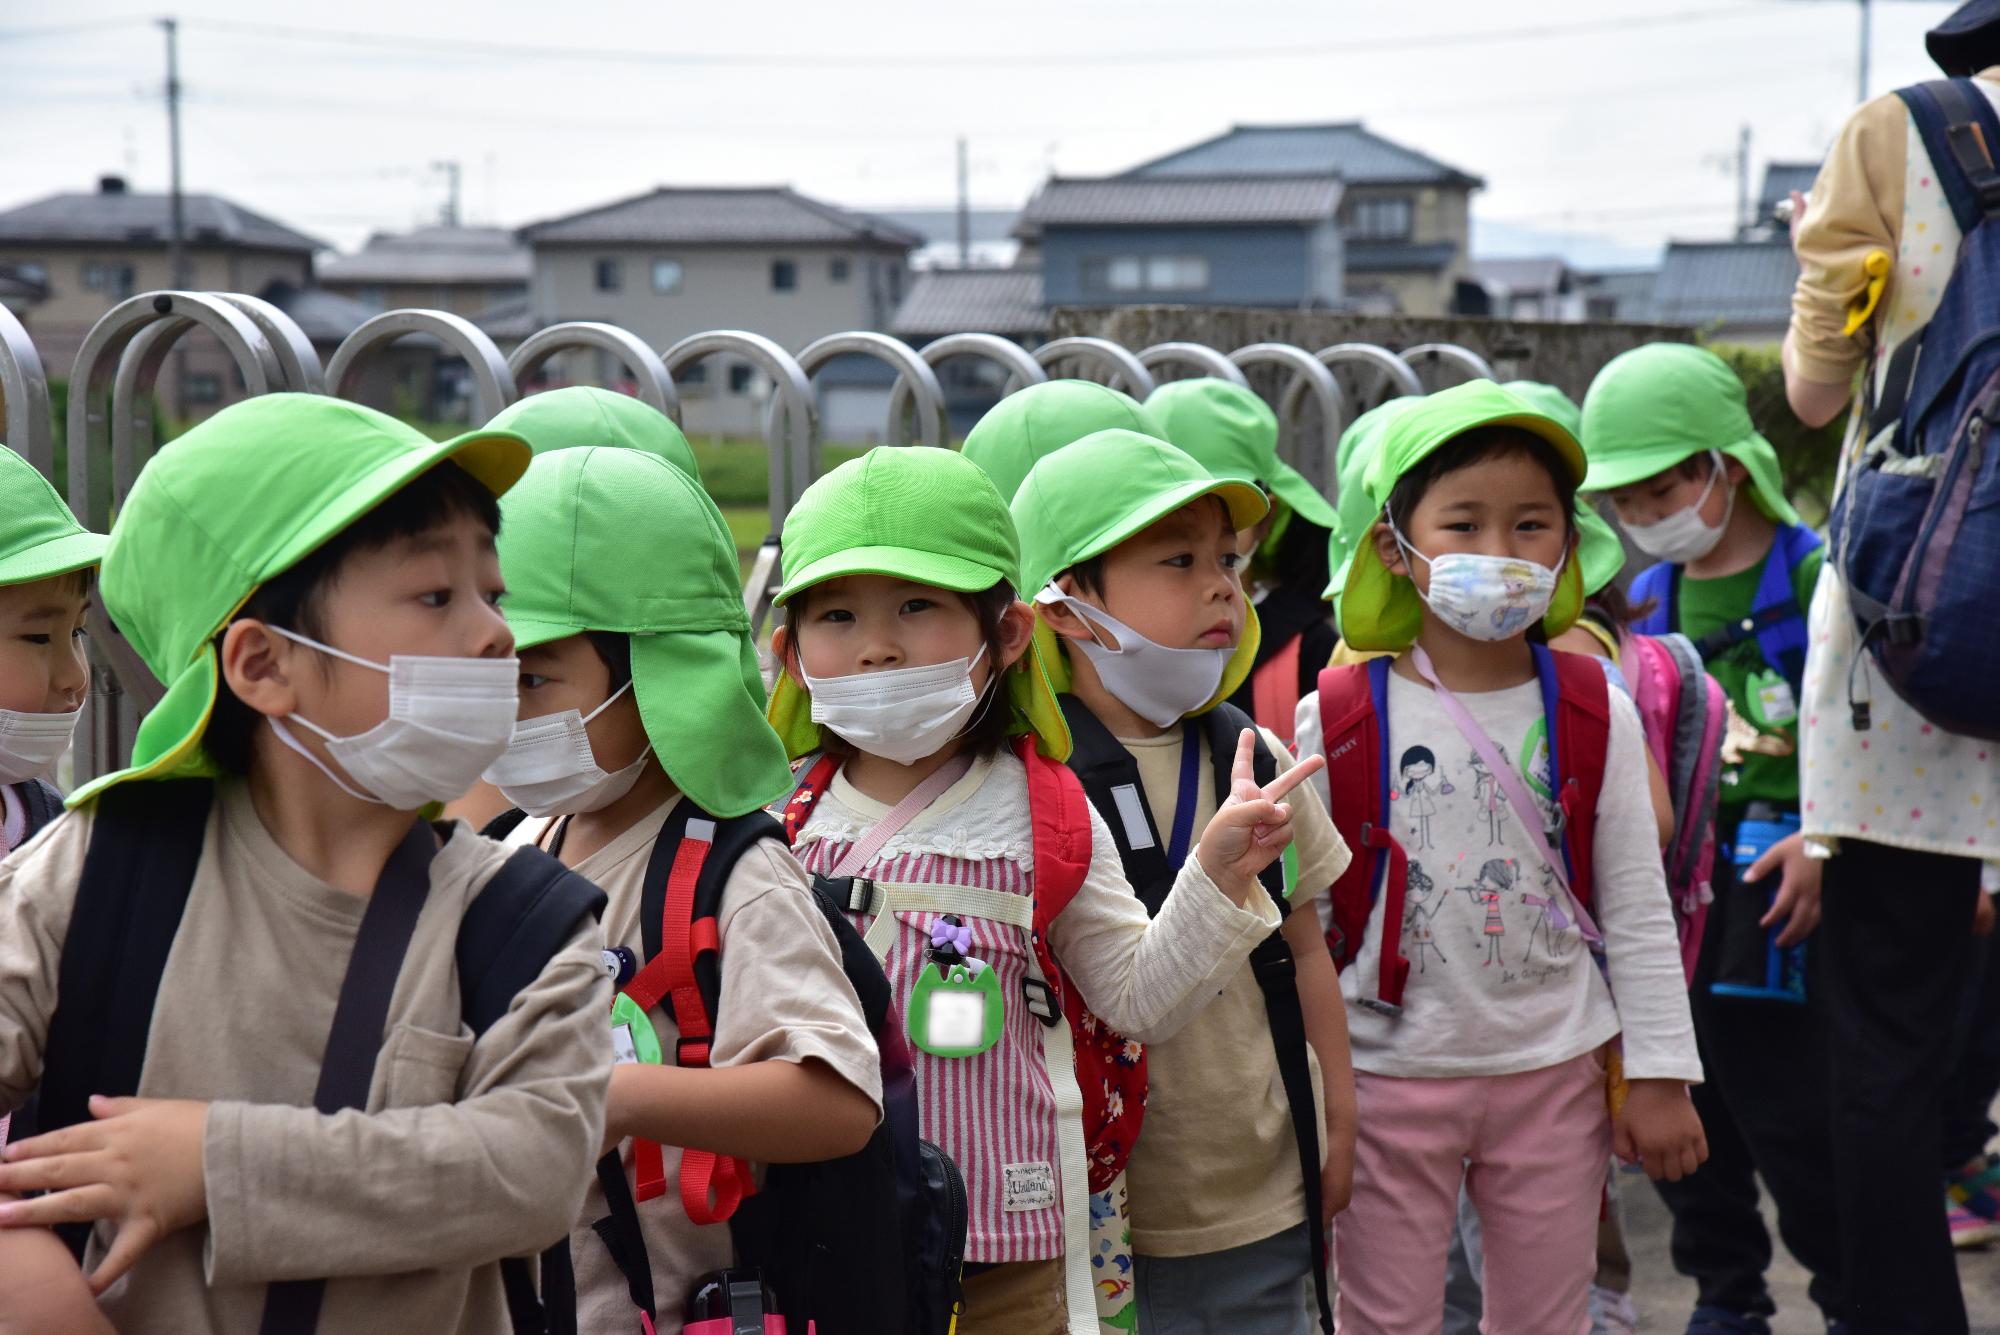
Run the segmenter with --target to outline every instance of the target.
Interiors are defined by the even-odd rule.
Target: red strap
[[[1574,895],[1588,909],[1592,903],[1592,863],[1596,815],[1605,775],[1610,733],[1608,684],[1600,663],[1591,655],[1556,653],[1553,657],[1556,667],[1558,697],[1555,741],[1564,787],[1557,800],[1564,819],[1564,835]]]
[[[691,1222],[699,1226],[721,1223],[731,1218],[745,1198],[755,1192],[748,1163],[739,1158],[719,1155],[709,1151],[688,1149],[683,1151],[679,1184],[682,1204]]]
[[[1277,735],[1290,748],[1294,742],[1296,712],[1300,697],[1298,671],[1303,635],[1295,635],[1257,670],[1253,677],[1253,711],[1256,723]]]
[[[837,757],[823,753],[805,770],[786,805],[783,816],[784,833],[788,844],[796,845],[799,834],[803,829],[816,805],[830,784],[841,763]]]
[[[1329,791],[1340,796],[1329,807],[1335,826],[1354,856],[1330,892],[1333,925],[1327,939],[1338,967],[1345,968],[1358,954],[1366,926],[1377,859],[1371,856],[1363,837],[1363,826],[1374,820],[1382,804],[1379,782],[1380,745],[1368,672],[1363,664],[1323,669],[1317,683],[1322,726],[1322,745]]]

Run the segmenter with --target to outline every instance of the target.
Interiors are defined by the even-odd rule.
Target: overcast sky
[[[1855,0],[1442,0],[1066,0],[628,4],[591,0],[486,0],[481,6],[365,0],[307,7],[238,0],[199,0],[180,6],[186,189],[224,194],[341,247],[434,217],[445,193],[434,161],[461,162],[468,220],[517,225],[668,184],[792,184],[809,194],[856,207],[946,205],[954,198],[955,135],[969,137],[973,201],[1016,208],[1046,175],[1108,173],[1239,124],[1354,120],[1486,179],[1474,207],[1486,253],[1569,251],[1583,262],[1643,261],[1667,238],[1722,237],[1732,224],[1738,128],[1752,127],[1754,180],[1766,158],[1815,159],[1856,100],[1859,13]],[[124,172],[139,190],[166,187],[162,36],[148,16],[96,0],[9,0],[0,19],[0,207],[91,184],[100,173]],[[1934,76],[1920,37],[1952,4],[1877,0],[1870,92]]]

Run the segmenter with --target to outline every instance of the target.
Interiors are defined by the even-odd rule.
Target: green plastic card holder
[[[664,1057],[657,1033],[648,1017],[630,997],[621,992],[614,1000],[611,1012],[615,1059],[618,1064],[637,1063],[664,1065]]]
[[[998,1043],[1004,1026],[1004,998],[997,971],[976,960],[954,962],[942,970],[935,960],[926,963],[913,989],[907,1012],[906,1032],[913,1045],[929,1055],[942,1058],[967,1058],[986,1051]]]

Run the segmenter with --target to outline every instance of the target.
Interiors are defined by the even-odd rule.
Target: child
[[[1439,1319],[1447,1243],[1462,1181],[1485,1226],[1484,1329],[1494,1332],[1575,1331],[1583,1326],[1606,1165],[1613,1145],[1657,1176],[1684,1177],[1706,1153],[1685,1084],[1700,1077],[1643,769],[1643,741],[1636,713],[1593,665],[1530,641],[1568,628],[1582,601],[1570,516],[1584,457],[1569,432],[1490,382],[1472,382],[1431,395],[1387,426],[1367,475],[1367,494],[1385,518],[1354,552],[1341,604],[1344,635],[1355,649],[1401,652],[1400,658],[1329,670],[1300,709],[1300,749],[1332,755],[1339,819],[1371,852],[1336,886],[1334,911],[1355,1056],[1359,1127],[1354,1201],[1336,1229],[1343,1331],[1434,1329]],[[1378,781],[1384,759],[1417,744],[1454,758],[1477,750],[1508,805],[1497,827],[1470,782],[1436,798],[1433,853],[1403,843],[1394,785]],[[1449,962],[1409,972],[1402,944],[1406,883],[1423,878],[1470,889],[1465,900],[1450,895],[1429,925]],[[1567,928],[1544,933],[1543,948],[1564,958],[1521,968],[1513,936],[1546,921],[1543,869],[1558,883]],[[1630,1091],[1615,1118],[1607,1113],[1607,1044],[1622,1033]],[[1543,851],[1556,802],[1569,814],[1568,856]],[[1501,630],[1491,613],[1525,601],[1533,627]],[[1577,942],[1596,937],[1608,957],[1608,981]],[[1514,565],[1529,569],[1525,599],[1507,587]]]
[[[1123,428],[1158,436],[1163,434],[1152,413],[1137,401],[1119,391],[1089,381],[1058,379],[1031,385],[1001,399],[967,434],[961,452],[989,475],[1004,501],[1010,502],[1033,465],[1044,456],[1100,429]]]
[[[1198,378],[1163,384],[1145,403],[1169,439],[1218,476],[1240,476],[1260,484],[1271,503],[1267,516],[1243,536],[1243,554],[1249,564],[1248,584],[1263,633],[1252,673],[1230,702],[1289,744],[1297,705],[1331,657],[1338,638],[1320,592],[1328,581],[1329,540],[1338,520],[1333,507],[1310,481],[1278,457],[1278,422],[1270,407],[1249,388],[1214,378]]]
[[[1771,1246],[1753,1192],[1753,1173],[1772,1193],[1786,1245],[1813,1273],[1812,1295],[1830,1321],[1843,1313],[1830,1129],[1824,1113],[1830,1099],[1822,1009],[1807,976],[1796,1001],[1774,1000],[1765,985],[1769,958],[1805,940],[1819,920],[1820,862],[1806,855],[1799,829],[1798,706],[1806,645],[1806,617],[1824,550],[1783,497],[1776,454],[1751,423],[1742,383],[1715,354],[1689,345],[1653,344],[1620,355],[1599,371],[1584,404],[1584,441],[1590,457],[1589,490],[1606,493],[1629,540],[1659,562],[1634,578],[1629,597],[1648,608],[1632,629],[1686,634],[1728,696],[1731,716],[1717,825],[1715,892],[1692,987],[1697,1032],[1710,1081],[1694,1097],[1718,1153],[1699,1175],[1661,1190],[1675,1216],[1675,1266],[1701,1285],[1692,1328],[1760,1332],[1775,1309],[1763,1281]]]
[[[487,775],[526,816],[508,842],[540,846],[606,890],[605,941],[640,965],[649,961],[641,904],[658,875],[657,843],[678,862],[685,821],[742,817],[789,793],[792,779],[780,744],[763,718],[763,692],[736,576],[735,548],[719,513],[689,474],[641,449],[590,447],[541,453],[503,504],[504,610],[521,652],[520,725],[508,752]],[[706,1065],[690,1059],[670,1005],[649,1008],[661,1055],[677,1054],[674,1063],[626,1060],[613,1069],[606,1114],[606,1142],[617,1149],[616,1172],[629,1179],[644,1156],[661,1155],[649,1172],[667,1188],[662,1199],[637,1201],[637,1236],[655,1305],[648,1317],[659,1332],[679,1331],[683,1305],[699,1276],[732,1264],[731,1228],[693,1222],[676,1185],[692,1181],[679,1147],[764,1163],[827,1160],[859,1151],[881,1115],[878,1057],[829,929],[782,840],[757,839],[726,870],[718,916],[722,988]],[[635,1325],[633,1290],[596,1224],[614,1214],[604,1186],[593,1182],[569,1237],[580,1330],[628,1329]]]
[[[61,813],[61,795],[47,782],[70,743],[88,688],[89,666],[83,647],[83,624],[105,538],[82,529],[52,487],[20,455],[0,448],[0,855],[19,847]],[[0,1329],[26,1332],[106,1329],[81,1279],[54,1238],[36,1229],[0,1233],[0,1273],[11,1277],[0,1289]],[[9,1141],[8,1101],[0,1100],[0,1147]]]
[[[324,395],[268,394],[222,410],[151,459],[126,501],[102,559],[105,608],[167,690],[141,725],[131,765],[73,794],[70,814],[0,864],[0,1105],[15,1105],[41,1080],[42,1135],[8,1147],[0,1192],[53,1191],[0,1209],[0,1227],[92,1222],[86,1264],[107,1318],[127,1330],[367,1332],[390,1328],[485,1335],[509,1329],[500,1258],[530,1254],[567,1230],[599,1143],[609,1061],[593,887],[454,826],[432,827],[417,811],[468,786],[508,745],[516,704],[512,637],[497,612],[496,497],[520,475],[529,453],[518,437],[482,431],[437,444],[394,419]]]
[[[838,468],[810,488],[785,523],[784,622],[772,644],[785,670],[770,707],[796,754],[823,748],[839,767],[797,832],[799,856],[817,876],[874,878],[875,911],[851,910],[886,963],[897,999],[911,1019],[923,1127],[961,1165],[972,1207],[961,1335],[1055,1335],[1099,1329],[1086,1236],[1090,1223],[1076,1120],[1068,1025],[1038,1023],[1033,998],[1043,971],[1026,930],[1058,868],[1037,859],[1038,785],[1054,777],[1076,787],[1059,765],[1070,744],[1026,606],[1016,599],[1020,548],[1002,497],[977,467],[944,450],[882,448]],[[1211,819],[1153,923],[1119,869],[1116,842],[1100,817],[1088,818],[1088,870],[1067,906],[1047,917],[1046,945],[1090,1011],[1128,1038],[1159,1045],[1187,1023],[1278,921],[1256,877],[1291,840],[1285,809],[1271,800],[1305,775],[1296,769],[1257,793],[1244,766],[1237,798]],[[993,985],[976,1051],[940,1051],[915,1018],[936,992],[939,935],[953,933]],[[1031,734],[1034,745],[1008,746],[1011,733]]]
[[[1013,502],[1028,587],[1036,590],[1043,639],[1077,746],[1069,761],[1116,838],[1130,882],[1149,904],[1186,862],[1191,831],[1231,795],[1226,759],[1251,722],[1225,702],[1249,672],[1257,647],[1257,621],[1242,592],[1236,534],[1259,519],[1264,501],[1256,487],[1216,477],[1170,443],[1113,429],[1090,436],[1038,462]],[[1329,1328],[1321,1238],[1348,1193],[1353,1112],[1337,985],[1312,904],[1349,857],[1317,799],[1303,789],[1290,797],[1298,855],[1263,878],[1285,920],[1223,984],[1218,999],[1174,1036],[1149,1048],[1152,1100],[1129,1170],[1141,1329],[1254,1330],[1282,1335],[1309,1330],[1314,1297]],[[1253,750],[1259,772],[1274,774],[1290,753],[1266,733]]]

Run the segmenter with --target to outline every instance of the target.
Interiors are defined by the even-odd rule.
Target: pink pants
[[[1335,1243],[1339,1282],[1338,1327],[1342,1335],[1428,1335],[1441,1327],[1446,1258],[1462,1180],[1481,1219],[1485,1250],[1483,1331],[1488,1335],[1563,1335],[1588,1331],[1588,1287],[1594,1275],[1597,1228],[1611,1142],[1602,1052],[1592,1052],[1549,1068],[1501,1077],[1398,1078],[1354,1072],[1359,1117],[1353,1202],[1336,1220]]]

